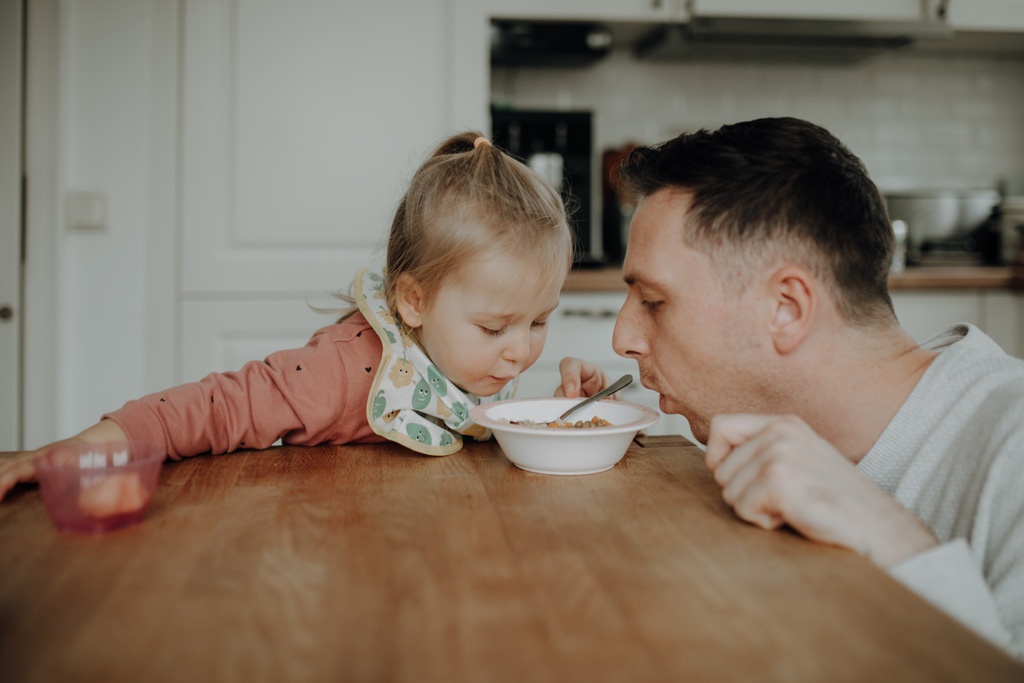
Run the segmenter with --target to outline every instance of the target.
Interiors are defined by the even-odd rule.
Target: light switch
[[[93,191],[75,191],[65,193],[65,219],[66,227],[71,230],[101,231],[107,229],[107,196],[105,192]]]

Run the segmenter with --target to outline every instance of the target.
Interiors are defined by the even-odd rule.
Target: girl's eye
[[[547,322],[548,321],[535,321],[531,324],[533,328],[542,328],[546,326]]]
[[[506,331],[507,327],[496,330],[482,326],[479,327],[489,336],[494,337],[500,337]]]

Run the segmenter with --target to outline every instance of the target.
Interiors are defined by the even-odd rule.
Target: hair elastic
[[[489,139],[483,136],[478,136],[474,141],[473,145],[475,150],[482,144],[492,145]]]

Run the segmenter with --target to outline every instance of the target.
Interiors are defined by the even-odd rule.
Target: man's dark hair
[[[719,274],[733,282],[746,280],[750,266],[770,258],[791,259],[825,280],[842,315],[850,322],[864,323],[893,317],[887,282],[894,246],[894,236],[883,199],[860,160],[824,128],[796,118],[765,118],[682,135],[658,145],[635,148],[619,169],[624,190],[643,198],[665,188],[687,192],[693,204],[682,229],[682,241],[732,272]]]

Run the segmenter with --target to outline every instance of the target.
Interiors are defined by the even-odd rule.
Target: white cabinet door
[[[922,9],[934,5],[936,1],[908,0],[861,0],[857,2],[842,0],[780,0],[769,2],[762,0],[693,0],[692,11],[697,16],[705,15],[735,17],[750,17],[800,19],[858,19],[872,21],[913,21],[922,19]]]
[[[1010,355],[1024,358],[1024,296],[1014,291],[985,291],[981,303],[981,316],[984,331]]]
[[[648,21],[667,20],[677,17],[682,10],[683,0],[489,0],[489,15],[496,18],[543,20],[624,21]]]
[[[957,290],[953,291],[902,291],[892,292],[892,298],[898,319],[905,330],[919,342],[953,323],[966,322],[979,327],[1009,354],[1024,358],[1024,296],[1015,292],[998,290]]]
[[[182,344],[186,361],[182,370],[187,380],[198,380],[211,372],[235,371],[249,361],[263,359],[275,351],[303,347],[317,329],[332,323],[338,318],[313,311],[302,298],[275,301],[193,301],[184,303],[182,313]]]
[[[953,323],[960,322],[968,322],[984,329],[982,317],[982,304],[981,293],[975,290],[957,291],[900,291],[891,293],[896,315],[902,327],[917,341],[921,341]]]
[[[251,296],[348,287],[355,269],[367,262],[379,245],[408,177],[434,144],[452,132],[448,127],[452,88],[448,46],[453,39],[448,0],[422,0],[402,3],[251,0],[188,0],[185,4],[182,56],[181,133],[181,291],[187,299],[229,294]]]
[[[1013,32],[1024,31],[1024,3],[1020,0],[955,0],[949,3],[949,22],[954,30],[991,31],[1008,31]]]

